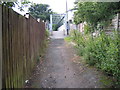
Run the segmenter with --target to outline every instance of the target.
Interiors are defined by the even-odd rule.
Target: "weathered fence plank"
[[[0,6],[0,90],[2,89],[2,6]]]
[[[44,46],[45,36],[45,25],[43,22],[39,22],[35,19],[33,17],[29,16],[29,18],[26,18],[15,12],[11,9],[9,9],[6,7],[2,6],[2,24],[3,28],[0,33],[0,36],[2,31],[2,38],[1,37],[0,39],[2,39],[2,46],[1,45],[3,51],[0,54],[3,58],[2,63],[2,71],[3,75],[2,80],[2,84],[3,88],[21,88],[24,86],[25,82],[25,81],[29,76],[38,58],[43,50]]]

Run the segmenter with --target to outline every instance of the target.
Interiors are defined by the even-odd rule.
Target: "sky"
[[[41,4],[48,4],[53,11],[54,12],[58,12],[56,13],[61,14],[65,13],[66,9],[66,0],[28,0],[31,2]],[[67,2],[68,10],[74,8],[74,1],[76,0],[67,0]],[[26,8],[25,7],[25,12],[21,12],[16,8],[14,8],[14,10],[21,14],[25,14],[26,13],[28,9]],[[68,19],[71,19],[73,16],[73,12],[69,12],[68,15]]]
[[[29,0],[32,1],[35,3],[39,3],[46,4],[50,5],[50,7],[54,12],[63,13],[66,11],[66,0]],[[76,0],[67,0],[68,8],[68,9],[72,9],[74,6],[74,1]]]

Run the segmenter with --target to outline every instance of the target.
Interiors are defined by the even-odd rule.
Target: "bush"
[[[86,61],[89,65],[93,65],[99,68],[104,71],[108,74],[112,76],[117,79],[117,83],[120,84],[120,75],[119,77],[120,73],[120,40],[119,36],[116,32],[112,35],[114,36],[109,36],[107,35],[103,32],[101,32],[100,36],[94,38],[90,35],[86,35],[86,36],[81,34],[81,33],[76,30],[74,30],[71,35],[72,40],[77,44],[77,47],[79,50],[80,55],[83,56]]]
[[[45,34],[46,32],[46,37],[49,37],[50,34],[48,29],[47,31],[46,29]]]
[[[84,27],[84,33],[87,34],[91,32],[92,32],[93,29],[92,28],[90,25],[86,24]]]

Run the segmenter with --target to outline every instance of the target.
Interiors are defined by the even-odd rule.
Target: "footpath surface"
[[[27,86],[25,87],[34,88],[102,88],[103,86],[103,85],[100,81],[100,79],[102,75],[102,73],[101,73],[94,68],[89,67],[85,64],[84,64],[82,59],[77,55],[75,49],[70,45],[66,42],[65,42],[63,38],[65,37],[62,32],[53,32],[53,36],[52,36],[45,55],[42,61],[37,65],[35,70],[33,74],[33,76],[31,76]]]

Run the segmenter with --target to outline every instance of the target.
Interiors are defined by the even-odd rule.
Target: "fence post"
[[[2,6],[0,4],[0,90],[2,89]]]

